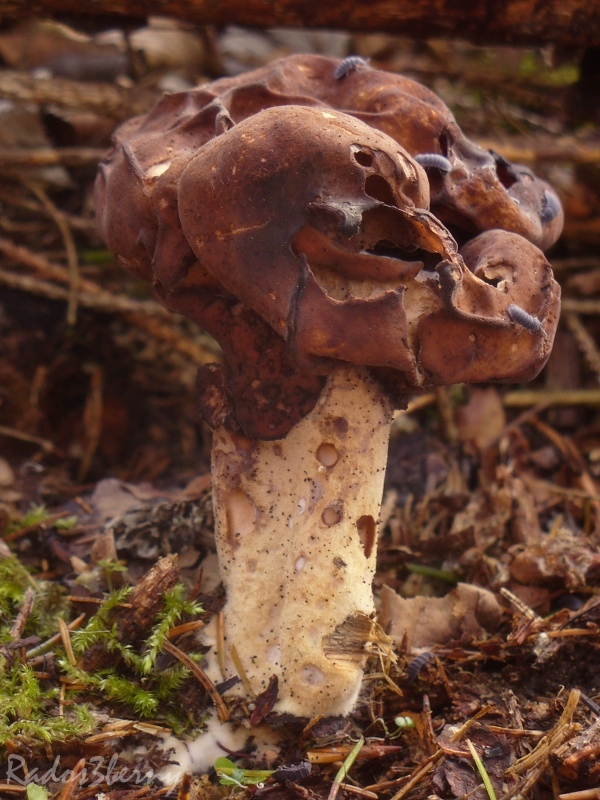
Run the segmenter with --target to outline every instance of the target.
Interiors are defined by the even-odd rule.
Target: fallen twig
[[[184,652],[167,640],[163,642],[163,650],[171,654],[191,671],[207,692],[213,701],[220,720],[225,723],[229,718],[229,710],[223,699],[213,683],[203,670]]]
[[[56,77],[50,80],[33,76],[25,72],[3,69],[0,75],[0,95],[8,100],[39,105],[57,105],[63,108],[70,108],[80,111],[86,110],[118,121],[148,110],[160,95],[157,91],[142,90],[139,86],[123,87],[111,83],[86,82]]]
[[[545,141],[537,137],[535,138],[514,138],[501,141],[496,140],[478,139],[477,144],[485,149],[493,149],[509,161],[514,162],[532,164],[542,161],[567,162],[582,164],[595,164],[600,163],[600,148],[595,141],[585,142],[578,141],[571,137],[558,137]]]
[[[600,389],[577,389],[565,390],[535,389],[508,391],[502,398],[503,404],[508,407],[543,406],[600,405]]]
[[[68,267],[69,281],[69,290],[67,306],[67,324],[74,325],[76,321],[79,279],[79,262],[77,250],[71,230],[64,216],[41,187],[35,184],[28,184],[29,189],[35,194],[48,214],[54,221],[61,235],[64,244]]]
[[[153,301],[138,301],[116,295],[100,288],[93,284],[93,291],[87,290],[91,282],[82,280],[80,286],[86,289],[78,292],[78,302],[80,306],[107,313],[120,313],[128,316],[130,322],[140,329],[145,331],[155,339],[170,345],[174,349],[191,359],[193,363],[201,365],[218,359],[218,351],[213,342],[208,336],[200,334],[201,342],[184,338],[174,325],[163,322],[161,318],[166,318],[167,313],[164,308]],[[9,287],[54,300],[68,302],[69,292],[61,287],[35,277],[21,274],[0,268],[0,283]],[[5,242],[0,238],[0,252]],[[50,265],[54,268],[66,270],[55,265]],[[18,247],[19,252],[26,249]]]
[[[92,166],[98,163],[105,153],[106,149],[87,147],[68,147],[62,148],[40,147],[38,148],[0,148],[0,169],[8,167],[12,170],[19,167],[41,167],[59,165],[75,167],[82,166]]]
[[[600,352],[594,339],[583,324],[578,314],[570,312],[563,315],[564,321],[574,338],[583,356],[589,367],[596,374],[596,380],[600,382]]]

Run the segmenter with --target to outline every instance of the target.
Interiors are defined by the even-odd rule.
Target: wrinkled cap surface
[[[512,164],[495,153],[484,150],[465,137],[449,109],[431,90],[401,75],[372,68],[367,65],[347,71],[343,78],[335,78],[340,60],[309,54],[291,56],[274,61],[260,69],[215,82],[211,87],[227,107],[233,119],[239,121],[262,108],[290,103],[305,105],[324,104],[352,115],[392,137],[412,155],[437,154],[445,157],[450,165],[450,170],[428,169],[431,186],[431,209],[442,221],[456,229],[457,235],[497,228],[519,233],[544,250],[554,244],[562,231],[564,216],[560,202],[552,187],[523,165]]]
[[[366,366],[398,404],[400,395],[456,381],[523,380],[535,376],[548,358],[558,318],[559,290],[541,250],[517,233],[493,229],[472,238],[459,250],[454,238],[430,208],[429,175],[394,138],[352,115],[321,105],[270,105],[236,122],[210,87],[203,91],[165,98],[150,114],[124,125],[98,176],[96,198],[101,231],[124,267],[153,281],[156,294],[168,307],[195,320],[218,339],[224,354],[223,368],[207,367],[200,374],[202,411],[212,426],[225,425],[254,438],[280,438],[313,407],[329,372],[342,361]],[[508,308],[516,305],[537,321],[533,330],[516,323]]]

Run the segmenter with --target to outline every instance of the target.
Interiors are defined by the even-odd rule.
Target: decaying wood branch
[[[45,104],[57,104],[62,108],[90,111],[118,120],[148,111],[159,95],[151,90],[130,89],[107,83],[83,83],[75,80],[54,77],[50,80],[46,78],[35,77],[15,70],[1,70],[0,75],[0,95],[6,99],[22,103]],[[5,17],[4,3],[0,0],[0,20]]]
[[[521,44],[555,43],[580,47],[600,44],[600,5],[586,0],[549,0],[543,4],[530,0],[512,0],[499,4],[493,0],[483,0],[475,4],[440,3],[432,0],[340,0],[335,3],[324,3],[313,0],[274,0],[268,3],[260,0],[180,0],[98,0],[92,4],[82,4],[77,0],[38,0],[29,4],[18,0],[0,0],[0,19],[4,20],[69,14],[124,17],[140,19],[152,14],[170,16],[200,24],[226,25],[232,23],[259,27],[290,26],[317,28],[334,28],[359,31],[383,31],[417,38],[456,37],[482,44],[502,43]]]

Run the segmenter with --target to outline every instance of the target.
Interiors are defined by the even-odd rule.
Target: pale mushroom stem
[[[275,441],[251,440],[221,428],[214,432],[212,473],[217,545],[222,578],[227,592],[224,620],[227,675],[236,674],[230,658],[232,645],[256,695],[265,689],[273,673],[280,679],[277,711],[303,716],[347,714],[352,708],[359,692],[368,642],[377,640],[371,584],[375,568],[378,517],[381,503],[392,409],[382,390],[365,370],[343,365],[332,373],[313,411],[292,428],[286,438]]]

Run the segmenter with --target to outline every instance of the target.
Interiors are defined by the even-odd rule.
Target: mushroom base
[[[214,434],[212,461],[213,489],[217,545],[221,574],[227,593],[224,620],[225,678],[237,673],[231,654],[236,655],[255,695],[265,690],[272,675],[278,677],[278,699],[275,710],[301,716],[348,714],[352,708],[360,688],[369,643],[384,643],[387,638],[373,620],[374,608],[371,583],[375,569],[377,526],[383,487],[392,410],[382,391],[365,370],[343,366],[332,373],[312,412],[294,426],[284,439],[273,441],[252,440],[219,427]]]

